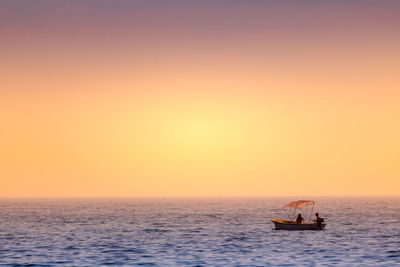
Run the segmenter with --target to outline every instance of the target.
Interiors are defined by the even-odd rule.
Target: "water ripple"
[[[269,219],[277,216],[278,207],[288,199],[225,199],[147,200],[143,199],[75,200],[0,200],[0,265],[25,266],[86,266],[109,265],[140,266],[270,266],[400,266],[400,199],[322,199],[318,201],[318,210],[328,223],[327,230],[296,232],[274,230]]]

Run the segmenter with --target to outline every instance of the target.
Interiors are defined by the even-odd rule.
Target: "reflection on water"
[[[317,203],[316,209],[327,222],[326,231],[274,231],[270,218],[281,215],[278,207],[293,199],[263,199],[87,199],[63,200],[59,199],[41,200],[0,200],[0,264],[74,265],[174,265],[197,266],[223,265],[262,266],[290,265],[315,266],[320,265],[355,266],[392,266],[400,264],[400,198],[386,199],[381,198],[369,199],[316,199]]]

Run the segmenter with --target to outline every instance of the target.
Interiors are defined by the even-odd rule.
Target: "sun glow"
[[[399,39],[393,33],[398,32],[399,22],[397,4],[375,1],[351,3],[324,1],[316,6],[311,2],[304,5],[277,4],[272,1],[253,1],[249,5],[233,1],[228,8],[220,1],[185,1],[184,7],[179,3],[138,5],[137,1],[125,1],[117,4],[113,1],[86,1],[78,11],[59,1],[42,1],[32,6],[5,2],[0,10],[0,53],[0,196],[87,196],[239,196],[310,195],[400,195],[400,123]]]

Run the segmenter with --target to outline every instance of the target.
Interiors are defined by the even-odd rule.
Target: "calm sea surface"
[[[53,199],[44,200],[6,199],[0,200],[0,265],[36,265],[40,266],[67,265],[83,266],[96,265],[205,266],[400,266],[400,198],[385,199],[381,198],[367,199],[316,199],[317,203],[316,209],[327,222],[326,231],[274,231],[270,219],[274,217],[284,217],[279,208],[291,199],[263,199],[75,199],[71,200]]]

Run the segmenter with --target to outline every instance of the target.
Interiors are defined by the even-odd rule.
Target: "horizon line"
[[[311,195],[306,197],[298,195],[274,195],[272,196],[0,196],[0,200],[3,199],[229,199],[242,199],[246,198],[250,199],[275,198],[292,198],[299,199],[322,198],[400,198],[400,195]]]

